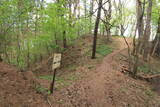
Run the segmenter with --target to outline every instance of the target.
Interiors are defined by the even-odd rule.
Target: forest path
[[[53,105],[57,107],[122,107],[131,106],[135,107],[136,106],[141,106],[141,107],[151,104],[149,103],[153,104],[156,102],[148,101],[146,104],[146,99],[143,99],[143,97],[147,98],[145,94],[143,95],[144,90],[146,90],[145,88],[146,83],[138,80],[135,80],[123,74],[117,69],[119,65],[118,64],[120,63],[115,60],[114,59],[115,56],[120,54],[121,51],[126,50],[127,46],[126,46],[124,41],[121,37],[121,39],[117,39],[119,42],[119,49],[115,50],[104,58],[101,65],[99,66],[93,71],[88,72],[88,76],[84,79],[77,82],[70,86],[66,89],[59,92],[59,94],[55,93],[55,95],[50,98],[52,102]],[[137,90],[137,87],[141,87],[139,88]]]
[[[49,95],[48,98],[38,94],[33,85],[35,85],[34,81],[37,79],[32,72],[21,72],[15,67],[4,63],[0,63],[0,83],[1,81],[0,88],[0,107],[4,107],[8,106],[19,107],[25,106],[30,107],[52,107],[48,105],[50,104],[54,107],[160,107],[160,97],[156,93],[152,91],[150,85],[146,82],[134,79],[128,76],[121,73],[121,66],[127,64],[121,60],[126,60],[125,56],[127,55],[127,47],[123,39],[124,38],[118,38],[114,41],[119,44],[117,49],[117,44],[115,50],[110,54],[105,57],[102,62],[98,64],[94,70],[87,70],[79,68],[78,71],[73,71],[86,76],[85,77],[81,77],[77,81],[73,81],[73,83],[63,88],[55,90],[53,95]],[[50,81],[45,81],[47,86],[49,86]],[[86,60],[86,66],[88,63]],[[63,81],[66,82],[68,81]]]

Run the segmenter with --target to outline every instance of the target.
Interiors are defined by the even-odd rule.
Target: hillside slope
[[[123,38],[118,38],[116,42],[120,43],[119,44],[119,49],[115,50],[110,54],[105,57],[102,62],[102,64],[98,65],[95,70],[91,71],[89,71],[86,78],[75,83],[67,88],[55,93],[54,96],[50,96],[50,99],[54,99],[52,101],[54,107],[148,107],[159,107],[160,105],[160,98],[157,94],[157,93],[152,91],[150,85],[146,82],[140,80],[136,80],[132,78],[127,75],[122,74],[120,71],[120,67],[124,64],[126,64],[121,60],[125,59],[120,55],[123,54],[127,54],[126,46],[124,40],[123,42]]]
[[[39,76],[37,78],[32,72],[20,72],[14,67],[4,63],[0,63],[0,107],[4,107],[8,106],[15,107],[24,107],[22,106],[29,107],[66,107],[160,107],[160,96],[156,92],[152,91],[152,88],[150,84],[144,81],[134,79],[129,76],[124,74],[120,72],[123,65],[127,65],[126,61],[127,51],[127,47],[123,39],[124,38],[117,38],[117,37],[113,39],[113,47],[117,46],[113,51],[113,52],[103,58],[101,62],[95,65],[94,69],[87,69],[82,65],[76,70],[71,72],[77,73],[80,79],[76,80],[73,78],[69,80],[72,80],[71,84],[64,86],[66,87],[59,88],[55,90],[53,95],[49,95],[48,98],[50,106],[44,97],[36,92],[35,86],[35,81],[42,82],[48,87],[51,81],[47,80],[40,79]],[[44,70],[40,70],[35,72],[40,72],[40,74],[48,74],[47,69],[49,69],[49,65],[41,64]],[[61,71],[61,75],[66,75],[65,72]],[[85,60],[84,65],[90,64]],[[61,83],[68,83],[64,79]],[[97,61],[90,59],[90,62]],[[83,60],[83,59],[79,60],[82,56],[81,55],[78,61]],[[55,85],[59,84],[57,81]],[[130,39],[127,39],[129,43]],[[81,75],[84,75],[81,79]],[[67,71],[66,71],[68,73],[72,73]],[[51,74],[52,72],[48,73]]]
[[[28,73],[24,73],[20,72],[14,67],[4,63],[0,63],[0,107],[45,107],[45,105],[47,105],[43,97],[37,93],[36,92],[34,88],[33,83],[34,75],[31,74],[33,73],[26,72]]]

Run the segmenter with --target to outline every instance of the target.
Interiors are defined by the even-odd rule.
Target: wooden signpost
[[[53,93],[54,86],[56,73],[57,68],[59,68],[61,64],[61,56],[63,56],[59,53],[55,53],[53,56],[53,62],[52,66],[53,74],[53,78],[50,88],[50,92]]]

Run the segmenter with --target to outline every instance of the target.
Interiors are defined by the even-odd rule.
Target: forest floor
[[[5,68],[0,70],[2,74],[0,78],[0,82],[4,84],[0,84],[0,103],[3,107],[3,105],[15,105],[15,107],[21,106],[38,107],[99,107],[160,107],[160,97],[157,92],[152,90],[152,85],[145,81],[134,79],[128,75],[123,74],[121,71],[123,65],[127,66],[129,64],[126,62],[127,56],[127,47],[123,39],[119,37],[114,37],[112,43],[106,44],[106,42],[103,38],[105,37],[100,37],[98,44],[97,59],[92,60],[90,57],[91,52],[92,36],[83,37],[76,41],[74,45],[69,46],[68,51],[65,51],[62,60],[62,68],[58,70],[58,73],[56,79],[55,89],[53,95],[48,95],[48,91],[52,78],[52,74],[50,66],[51,64],[51,58],[46,59],[33,70],[34,74],[30,73],[22,74],[21,73],[19,77],[14,75],[15,80],[7,79],[12,77],[10,76],[18,73],[11,74],[8,73],[16,70],[14,67],[8,70],[9,66],[4,66],[5,64],[1,62],[0,67]],[[40,83],[35,90],[29,86],[34,79]],[[131,39],[127,37],[127,41],[131,44]],[[43,95],[36,93],[38,92],[43,94]],[[11,100],[13,95],[14,100]],[[32,80],[30,77],[33,77]],[[11,75],[9,76],[5,74]],[[29,80],[25,79],[29,78]],[[21,84],[20,86],[17,84]],[[43,96],[44,94],[45,98]]]
[[[84,78],[74,83],[68,87],[59,91],[55,92],[53,96],[49,96],[54,106],[55,107],[108,107],[159,107],[160,105],[160,97],[157,93],[152,91],[151,86],[146,82],[140,80],[136,80],[128,76],[121,73],[121,66],[126,63],[125,62],[125,57],[123,57],[127,54],[126,49],[127,47],[123,39],[124,38],[116,38],[114,42],[114,43],[118,43],[118,48],[114,49],[112,53],[103,58],[102,63],[97,65],[94,70],[89,71],[85,74],[87,78]],[[128,41],[130,42],[129,38]]]
[[[65,61],[63,63],[64,69],[60,69],[58,75],[56,79],[56,84],[54,94],[48,97],[50,102],[51,102],[52,106],[57,107],[113,107],[119,107],[123,106],[130,107],[160,107],[160,97],[157,93],[152,90],[152,86],[148,83],[144,81],[134,79],[127,75],[121,74],[122,66],[127,66],[129,62],[126,62],[127,58],[127,46],[125,43],[123,38],[118,37],[114,37],[112,43],[106,44],[106,42],[103,38],[105,37],[100,37],[98,43],[97,47],[107,45],[107,49],[98,49],[97,55],[97,59],[91,60],[90,55],[91,53],[87,50],[90,50],[92,42],[92,37],[88,36],[80,39],[76,43],[70,50],[66,52],[64,57]],[[47,89],[52,78],[51,74],[43,71],[41,67],[41,73],[37,74],[40,76],[41,85]],[[129,43],[131,46],[131,38],[126,38]],[[110,50],[105,53],[102,52],[106,50]],[[70,65],[67,67],[65,66]]]
[[[42,95],[37,93],[34,87],[34,81],[35,79],[33,73],[29,72],[23,73],[18,70],[17,69],[16,67],[9,65],[5,63],[1,62],[0,65],[0,107],[37,107],[37,105],[41,105],[43,107],[47,107],[48,105],[46,101],[45,101],[43,96]]]

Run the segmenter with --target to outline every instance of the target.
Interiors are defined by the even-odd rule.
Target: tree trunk
[[[145,5],[145,0],[144,1],[142,6],[142,4],[141,0],[136,0],[136,5],[137,19],[137,23],[136,27],[138,28],[136,28],[138,31],[138,35],[139,39],[138,37],[138,43],[136,47],[134,48],[137,49],[138,53],[141,53],[141,51],[143,43],[144,29],[144,18],[143,20],[144,15]]]
[[[95,59],[96,51],[97,37],[98,29],[101,15],[102,1],[103,0],[99,0],[98,9],[96,21],[95,25],[94,34],[93,46],[92,53],[92,59]]]
[[[57,34],[55,31],[54,36],[55,44],[58,46]]]
[[[137,29],[138,31],[138,38],[139,36],[138,40],[138,44],[136,45],[137,44],[133,44],[135,45],[134,48],[133,52],[134,50],[133,54],[134,56],[133,66],[132,73],[133,71],[133,75],[134,77],[137,73],[138,67],[139,63],[138,65],[139,61],[139,55],[138,55],[140,51],[141,47],[140,45],[142,44],[144,27],[143,23],[144,9],[145,6],[143,4],[143,8],[140,0],[136,0],[136,5],[137,11],[136,9],[137,15],[137,22],[135,34],[134,39],[135,41],[136,33]]]
[[[103,8],[102,8],[104,12],[105,17],[105,21],[102,22],[104,23],[107,35],[107,41],[110,41],[111,31],[110,32],[111,28],[110,23],[112,10],[111,8],[112,8],[111,0],[108,0],[108,8],[107,9]]]
[[[63,48],[67,48],[67,42],[66,35],[66,31],[64,31],[63,34]]]
[[[145,30],[144,35],[144,52],[143,57],[146,62],[148,59],[148,58],[150,51],[150,46],[149,42],[151,31],[151,24],[150,26],[151,20],[152,6],[152,0],[148,0],[149,4],[147,10],[147,17]]]
[[[29,41],[27,41],[27,68],[31,67],[30,66],[30,50]]]
[[[77,11],[78,5],[78,1],[76,1],[78,0],[74,1],[74,10],[73,11],[74,15],[73,13],[75,19],[77,16]]]
[[[109,7],[108,8],[108,16],[107,14],[108,18],[107,19],[110,24],[112,10],[111,9],[112,7],[111,0],[108,0]],[[110,32],[111,28],[109,24],[108,23],[107,32],[107,41],[110,41],[111,31]]]
[[[68,5],[69,9],[69,25],[71,28],[72,24],[72,4],[71,0],[69,0],[69,7]]]
[[[158,24],[157,33],[155,38],[153,42],[152,51],[152,56],[156,54],[156,55],[160,56],[160,17],[159,15]]]
[[[4,61],[3,60],[1,54],[0,55],[0,62]]]
[[[84,11],[85,21],[85,25],[86,27],[87,26],[86,21],[87,23],[87,0],[83,0],[84,2]],[[85,27],[85,34],[88,33],[87,28]]]
[[[90,0],[90,32],[92,35],[92,18],[93,10],[94,0]]]
[[[87,15],[87,0],[84,0],[84,7],[85,19]]]

